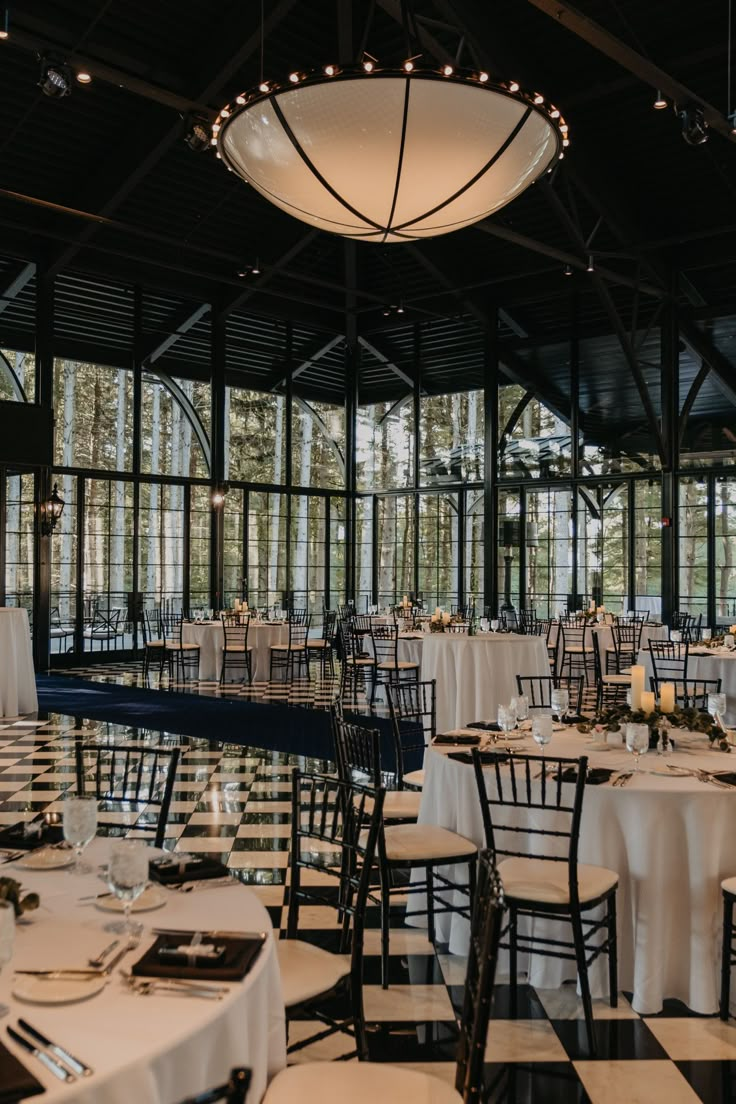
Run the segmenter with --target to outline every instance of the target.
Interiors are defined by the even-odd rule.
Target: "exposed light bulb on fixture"
[[[269,82],[264,81],[259,84],[259,92],[266,94],[269,90]]]
[[[442,72],[444,76],[448,77],[452,75],[454,71],[453,66],[447,64],[443,67]]]
[[[10,13],[8,8],[0,9],[0,40],[7,40],[10,35]]]
[[[481,83],[486,83],[489,79],[489,74],[484,71],[479,74],[479,78],[478,78]]]
[[[236,97],[236,101],[235,102],[240,106],[241,106],[245,105],[246,101],[246,100],[245,96],[241,95],[240,95]]]
[[[561,133],[563,134],[567,134],[569,129],[568,125],[566,123],[562,122],[559,127]]]
[[[533,101],[535,105],[540,105],[544,103],[544,97],[540,94],[535,94]]]
[[[568,138],[564,138],[562,143],[563,147],[567,147],[571,144]]]
[[[298,82],[300,78],[298,73],[294,72],[289,75],[289,78],[290,82],[294,83],[298,83]]]
[[[511,81],[509,84],[509,90],[513,93],[517,92],[521,89],[519,83],[515,81]]]
[[[228,108],[224,107],[221,111],[220,114],[222,118],[227,118],[230,116],[230,112]]]
[[[92,81],[92,76],[87,70],[81,70],[76,73],[76,78],[79,83],[84,84],[90,84]]]
[[[588,255],[586,270],[587,272],[592,273],[594,270],[594,265],[592,253]]]
[[[365,71],[369,73],[374,70],[374,64],[371,60],[367,60],[363,62],[363,67]]]
[[[328,76],[334,76],[337,70],[335,66],[330,64],[324,67],[324,73]]]
[[[564,270],[564,275],[569,277],[572,276],[572,269],[570,265],[571,264],[566,264]]]
[[[410,72],[414,70],[414,65],[411,60],[407,60],[404,64],[403,67],[406,72]]]
[[[668,105],[666,100],[659,89],[657,91],[656,97],[652,107],[656,110],[666,109]]]
[[[556,119],[560,117],[560,112],[558,109],[554,108],[550,111],[550,117],[554,119]]]

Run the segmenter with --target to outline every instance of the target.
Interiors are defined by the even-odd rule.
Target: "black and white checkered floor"
[[[522,987],[518,1019],[508,1018],[508,991],[502,980],[497,987],[487,1049],[488,1083],[496,1083],[489,1099],[517,1104],[590,1101],[594,1104],[692,1104],[697,1101],[720,1104],[736,1100],[736,1024],[693,1015],[673,1001],[660,1015],[645,1018],[635,1014],[623,993],[617,1010],[596,1004],[600,1058],[586,1059],[580,1006],[573,986],[545,991]],[[312,770],[325,765],[280,754],[165,735],[126,726],[85,721],[79,730],[73,719],[53,714],[44,723],[0,722],[0,824],[11,824],[42,811],[60,811],[63,792],[74,784],[73,739],[78,733],[92,739],[179,743],[183,753],[167,834],[167,847],[190,852],[215,854],[263,899],[277,931],[285,921],[284,890],[288,891],[288,860],[291,778],[295,766]],[[398,1062],[452,1081],[457,1033],[455,1014],[462,1001],[465,961],[433,949],[422,930],[404,927],[399,902],[392,920],[390,989],[381,989],[378,920],[372,908],[368,920],[365,997],[372,1060]],[[302,936],[329,946],[333,933],[330,910],[308,907],[301,910]],[[300,1061],[335,1057],[348,1045],[333,1038],[294,1055]],[[111,832],[135,835],[138,814],[104,815]],[[119,669],[101,677],[121,679],[132,677]],[[293,1041],[309,1031],[307,1023],[292,1031]]]

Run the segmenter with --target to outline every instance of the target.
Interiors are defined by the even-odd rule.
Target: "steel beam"
[[[4,312],[32,279],[36,272],[36,266],[34,262],[28,262],[18,264],[13,274],[0,291],[0,314]]]

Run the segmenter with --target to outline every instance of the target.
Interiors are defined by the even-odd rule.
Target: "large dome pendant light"
[[[540,94],[522,91],[517,82],[496,82],[485,72],[458,70],[451,64],[431,69],[419,67],[413,57],[397,68],[383,67],[366,55],[362,63],[350,66],[329,65],[308,73],[295,71],[281,85],[265,81],[223,108],[212,127],[212,142],[224,164],[278,207],[312,226],[353,239],[382,243],[417,240],[451,232],[481,220],[506,205],[553,166],[569,143],[568,128],[559,111]]]

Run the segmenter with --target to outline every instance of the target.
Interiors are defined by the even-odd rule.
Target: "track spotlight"
[[[82,69],[82,70],[77,71],[76,76],[77,81],[82,84],[90,84],[92,81],[92,75],[86,70]]]
[[[660,90],[657,90],[655,101],[653,103],[653,108],[656,110],[662,110],[667,108],[667,102]]]
[[[566,264],[564,268],[564,275],[568,277],[572,276],[572,269],[570,264]]]
[[[588,254],[586,270],[588,273],[592,273],[594,270],[594,263],[592,254]]]
[[[210,135],[208,123],[203,117],[189,117],[188,124],[184,137],[184,141],[191,150],[195,152],[202,152],[210,146]]]
[[[249,276],[259,276],[261,273],[260,262],[258,257],[254,263],[247,262],[242,264],[237,271],[238,277],[245,278]]]
[[[73,76],[70,68],[66,63],[55,60],[44,54],[41,58],[41,66],[38,84],[44,94],[50,98],[63,98],[71,93]]]
[[[704,144],[709,139],[708,126],[705,120],[703,108],[698,105],[691,104],[679,111],[682,128],[682,136],[686,143],[693,146]]]
[[[9,8],[0,8],[0,40],[5,40],[9,38],[10,34],[10,13]]]

